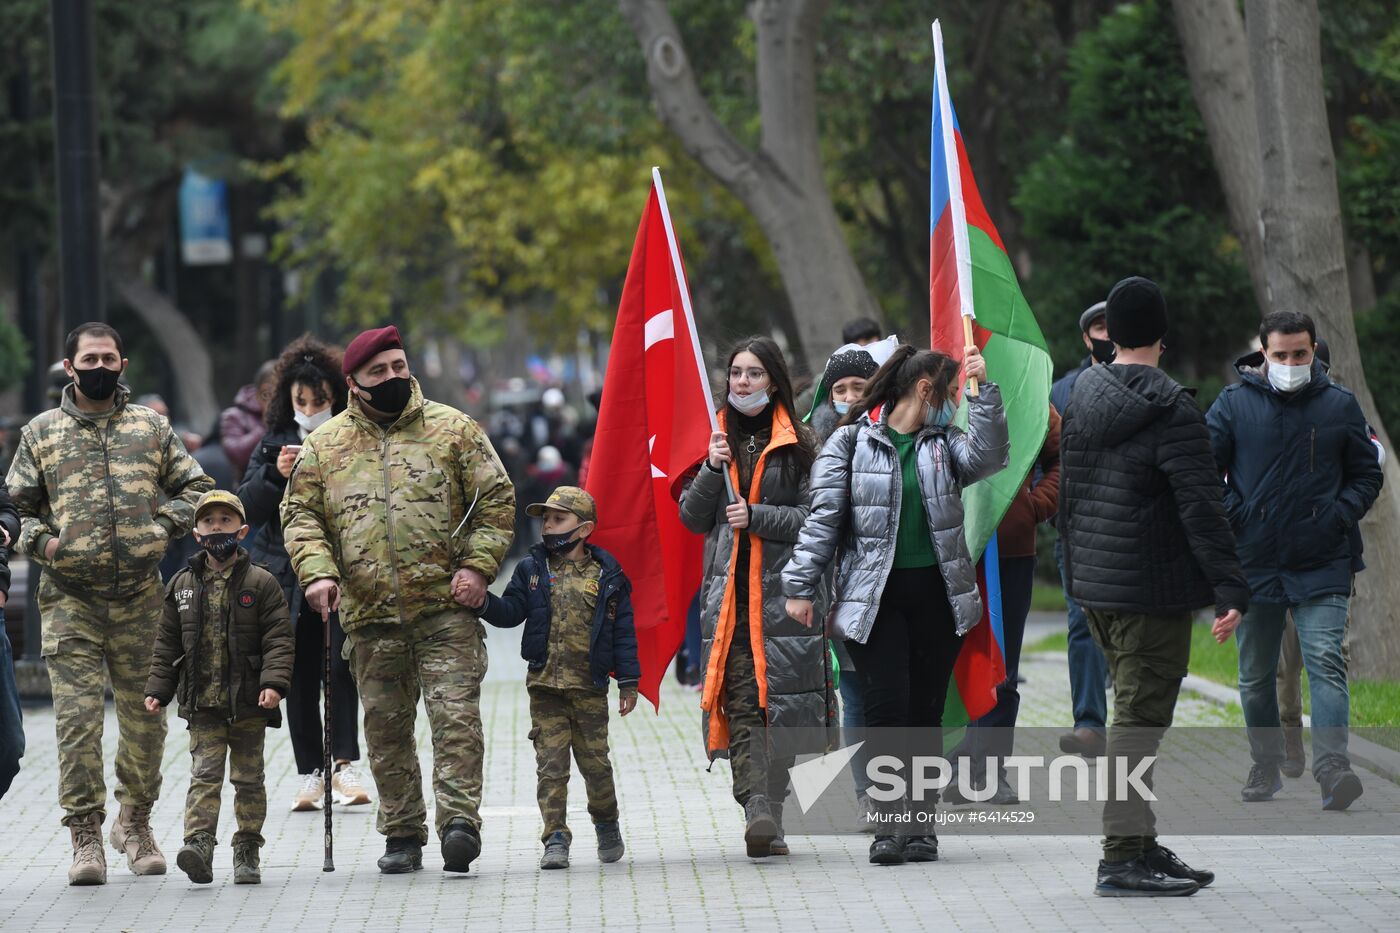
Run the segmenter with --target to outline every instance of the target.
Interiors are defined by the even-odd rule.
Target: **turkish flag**
[[[673,486],[678,487],[685,472],[707,456],[712,416],[682,291],[671,253],[657,189],[654,184],[636,238],[622,293],[606,374],[587,485],[598,506],[599,525],[591,541],[616,556],[630,580],[641,671],[640,693],[658,706],[660,684],[685,635],[688,608],[700,586],[704,540],[681,525]]]

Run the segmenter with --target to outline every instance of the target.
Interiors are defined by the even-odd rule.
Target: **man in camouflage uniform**
[[[70,884],[105,884],[107,867],[100,839],[107,798],[103,777],[102,738],[105,673],[110,676],[120,731],[115,767],[120,810],[109,839],[137,875],[164,874],[167,865],[148,824],[151,807],[159,796],[166,725],[164,716],[148,716],[143,709],[145,683],[163,598],[158,567],[170,540],[188,532],[198,496],[213,486],[161,415],[128,402],[129,391],[117,382],[126,365],[120,335],[106,324],[80,324],[67,338],[64,366],[73,383],[64,389],[60,407],[38,415],[24,429],[7,481],[23,523],[18,546],[44,569],[37,594],[42,623],[42,649],[51,679],[59,754],[59,798],[75,849]]]
[[[543,869],[568,868],[572,836],[566,820],[571,751],[584,778],[589,812],[597,834],[600,861],[615,862],[625,854],[608,744],[608,679],[615,676],[619,685],[619,714],[626,716],[636,707],[640,675],[630,591],[631,585],[617,560],[605,550],[586,543],[598,523],[594,497],[578,487],[560,486],[543,502],[528,506],[527,514],[545,519],[543,539],[517,567],[510,585],[500,598],[488,594],[481,616],[494,626],[509,627],[525,623],[521,652],[529,664],[527,679],[532,725],[529,735],[537,757],[537,797],[543,821]]]
[[[435,818],[446,870],[464,872],[479,853],[483,744],[479,706],[480,682],[487,666],[483,626],[467,605],[479,605],[511,542],[515,506],[513,485],[486,436],[471,418],[448,406],[425,400],[409,369],[396,328],[388,327],[360,334],[346,349],[343,366],[351,392],[348,408],[306,437],[281,506],[287,550],[310,605],[324,616],[341,609],[347,656],[360,693],[371,769],[381,795],[377,829],[388,838],[380,869],[389,874],[421,869],[421,850],[427,839],[426,813],[414,734],[416,703],[423,696],[433,737]]]

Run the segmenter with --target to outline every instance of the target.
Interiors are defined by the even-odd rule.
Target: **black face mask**
[[[368,397],[368,404],[377,411],[396,416],[403,411],[409,400],[412,389],[410,378],[405,377],[391,377],[376,385],[368,387],[355,383]]]
[[[1089,337],[1092,345],[1091,353],[1095,361],[1099,363],[1106,364],[1110,363],[1116,358],[1116,349],[1114,343],[1110,340]]]
[[[542,543],[548,553],[556,556],[570,551],[576,543],[573,537],[578,528],[575,528],[563,533],[552,534],[546,533],[541,536]]]
[[[99,366],[91,369],[74,369],[77,386],[85,397],[96,402],[106,401],[114,396],[122,371]]]
[[[237,532],[231,533],[216,533],[203,535],[199,545],[212,557],[222,563],[235,553],[239,545]]]

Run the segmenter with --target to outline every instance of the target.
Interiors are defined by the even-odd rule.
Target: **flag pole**
[[[947,81],[944,52],[940,22],[936,19],[931,26],[935,55],[938,109],[944,156],[944,168],[949,190],[949,208],[951,212],[960,307],[962,312],[965,346],[973,345],[972,319],[975,315],[972,290],[970,247],[967,230],[966,210],[962,194],[961,171],[953,128],[953,119],[950,94]],[[976,378],[969,378],[968,383],[969,396],[979,397],[979,387]]]
[[[674,273],[680,292],[682,307],[691,341],[699,377],[706,402],[712,433],[719,433],[715,404],[708,374],[706,373],[686,277],[683,268],[658,165],[651,170],[657,194]],[[727,470],[722,471],[730,502],[736,502],[738,498]]]

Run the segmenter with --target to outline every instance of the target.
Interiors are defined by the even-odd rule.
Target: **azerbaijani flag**
[[[1053,367],[1042,333],[1021,292],[1013,266],[980,197],[948,89],[940,24],[933,22],[936,73],[932,108],[930,210],[930,285],[931,347],[961,360],[965,343],[965,319],[970,321],[973,340],[985,358],[989,378],[1000,387],[1011,439],[1009,468],[964,490],[965,529],[970,553],[977,562],[984,607],[983,621],[968,634],[956,666],[944,714],[945,725],[953,726],[986,714],[995,704],[995,688],[1006,678],[996,529],[1038,458],[1048,430],[1048,399]],[[966,426],[966,405],[959,410],[958,423]]]

